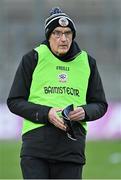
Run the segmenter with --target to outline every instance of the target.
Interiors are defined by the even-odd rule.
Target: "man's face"
[[[68,27],[59,27],[55,28],[51,34],[49,39],[50,47],[53,53],[57,55],[58,56],[62,56],[66,54],[69,50],[72,42],[72,38],[73,34],[70,28]]]

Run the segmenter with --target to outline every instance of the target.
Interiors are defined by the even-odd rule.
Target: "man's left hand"
[[[76,108],[72,111],[69,113],[69,116],[70,120],[75,121],[79,121],[85,119],[85,112],[83,108],[82,107],[78,107]]]

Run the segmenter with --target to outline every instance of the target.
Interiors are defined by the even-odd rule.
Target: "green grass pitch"
[[[121,141],[119,140],[103,140],[99,141],[87,141],[86,150],[86,165],[84,166],[83,177],[85,179],[121,179]],[[0,141],[0,179],[22,179],[22,177],[19,162],[20,161],[19,156],[20,149],[21,145],[21,141]]]

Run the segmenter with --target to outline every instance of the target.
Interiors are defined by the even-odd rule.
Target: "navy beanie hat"
[[[45,20],[45,33],[46,39],[49,39],[51,32],[57,27],[68,27],[72,30],[73,34],[73,39],[75,38],[76,34],[76,28],[74,22],[73,23],[72,19],[70,19],[68,15],[62,12],[62,10],[58,7],[54,7],[56,8],[52,8],[50,12],[50,16]]]

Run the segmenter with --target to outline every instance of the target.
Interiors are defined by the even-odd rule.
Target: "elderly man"
[[[82,169],[85,162],[85,139],[87,131],[87,122],[95,120],[103,116],[107,110],[107,104],[100,76],[98,72],[95,59],[79,48],[78,44],[75,42],[76,30],[73,20],[66,14],[62,12],[60,8],[53,8],[50,13],[50,17],[45,20],[45,30],[46,40],[37,47],[25,55],[24,55],[16,73],[15,77],[7,102],[9,109],[14,113],[24,118],[23,125],[22,134],[21,163],[21,167],[24,179],[82,179]]]

